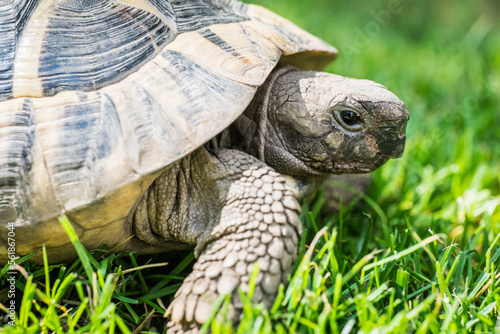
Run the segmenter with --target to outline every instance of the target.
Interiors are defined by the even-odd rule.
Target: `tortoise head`
[[[291,155],[296,169],[306,173],[319,174],[367,173],[383,165],[388,159],[401,157],[404,150],[406,136],[405,131],[409,113],[405,104],[383,86],[372,81],[355,79],[319,72],[303,72],[291,70],[277,77],[270,88],[267,112],[269,123],[267,127],[268,136],[265,146],[265,161],[279,171],[284,156]],[[298,173],[286,170],[281,172],[294,175]]]

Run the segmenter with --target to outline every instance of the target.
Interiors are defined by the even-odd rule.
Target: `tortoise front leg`
[[[301,223],[299,218],[300,208],[292,192],[281,175],[252,157],[238,151],[222,150],[214,154],[224,165],[226,169],[232,171],[226,197],[226,202],[222,210],[218,224],[208,233],[200,238],[197,250],[202,250],[191,274],[187,277],[177,293],[167,312],[172,317],[168,325],[168,333],[196,333],[202,324],[206,322],[218,295],[231,294],[232,298],[230,310],[233,319],[238,321],[241,309],[238,292],[239,287],[247,293],[249,280],[254,267],[254,262],[258,262],[259,270],[253,301],[263,302],[269,307],[275,299],[280,283],[285,283],[297,256],[298,243],[301,233]]]

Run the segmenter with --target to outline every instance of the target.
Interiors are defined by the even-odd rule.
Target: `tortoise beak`
[[[399,158],[403,155],[406,139],[406,126],[409,119],[409,115],[407,107],[404,105],[399,107],[396,111],[399,115],[395,118],[388,120],[378,127],[378,131],[375,133],[375,137],[379,150],[379,154],[384,157],[391,158]]]

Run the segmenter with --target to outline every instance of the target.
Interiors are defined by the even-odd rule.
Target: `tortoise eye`
[[[340,115],[345,124],[349,126],[353,126],[361,121],[358,115],[352,111],[348,110],[344,110],[342,111],[341,111]]]
[[[342,106],[338,109],[334,107],[333,114],[337,122],[344,128],[349,131],[359,131],[363,129],[363,122],[364,124],[363,118],[357,111],[349,107]]]

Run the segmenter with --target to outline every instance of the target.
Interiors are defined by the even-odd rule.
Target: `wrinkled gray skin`
[[[289,67],[274,71],[241,117],[228,129],[210,143],[175,163],[156,180],[140,203],[134,215],[135,233],[142,240],[158,246],[174,241],[196,246],[195,253],[198,258],[193,270],[178,291],[167,313],[171,315],[168,333],[197,332],[200,325],[206,321],[214,302],[219,294],[232,294],[231,315],[236,322],[241,311],[237,287],[247,292],[249,279],[256,261],[260,270],[253,299],[271,306],[280,284],[285,283],[296,258],[301,231],[299,201],[311,195],[320,183],[331,174],[371,172],[391,158],[401,157],[404,149],[406,124],[409,117],[407,107],[393,94],[380,85],[370,81],[352,79],[320,72],[301,72]]]

